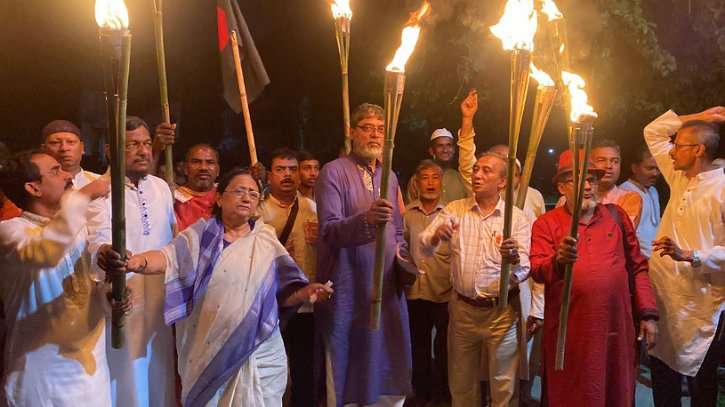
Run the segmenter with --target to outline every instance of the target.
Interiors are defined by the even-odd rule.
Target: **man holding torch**
[[[574,157],[569,149],[561,154],[554,182],[560,193],[567,198],[565,206],[557,208],[539,217],[533,226],[531,244],[531,258],[532,276],[537,282],[545,284],[545,312],[542,351],[545,402],[552,406],[622,406],[633,405],[636,371],[635,334],[639,342],[645,340],[650,348],[655,345],[657,310],[647,271],[648,261],[641,253],[634,228],[626,213],[618,205],[599,205],[597,196],[598,182],[605,172],[591,164],[585,177],[577,240],[569,236],[576,187],[573,182]],[[556,347],[560,305],[562,301],[564,270],[567,264],[573,264],[573,278],[566,344],[566,364],[563,370],[555,370]],[[633,322],[635,315],[640,322],[637,333]]]
[[[378,199],[382,173],[380,158],[382,151],[385,127],[383,109],[379,106],[366,103],[357,107],[351,114],[352,154],[334,160],[323,167],[315,188],[319,223],[317,281],[332,281],[336,291],[329,301],[315,306],[315,328],[319,346],[316,350],[315,376],[318,391],[325,387],[325,394],[318,394],[318,401],[329,407],[352,406],[402,406],[406,395],[411,391],[411,350],[406,301],[401,287],[396,284],[394,265],[397,253],[408,251],[403,236],[403,225],[397,200]],[[385,225],[386,238],[382,297],[379,329],[370,329],[370,304],[377,225]],[[398,190],[396,175],[390,173],[388,187],[389,196],[395,196]]]
[[[132,301],[135,305],[122,332],[124,346],[119,349],[107,348],[113,391],[113,405],[120,407],[176,406],[174,355],[174,344],[171,329],[164,324],[163,314],[164,298],[164,276],[129,275],[127,279],[127,286],[133,290]],[[160,249],[171,241],[174,235],[176,223],[171,192],[165,181],[152,175],[152,142],[150,128],[142,119],[129,115],[126,120],[126,142],[124,147],[126,168],[125,186],[126,246],[131,254]],[[89,249],[94,264],[105,270],[123,265],[124,254],[116,253],[111,246],[111,226],[112,192],[110,197],[94,201],[89,207]]]
[[[479,383],[482,354],[486,354],[492,406],[497,407],[507,406],[514,399],[520,359],[518,285],[529,277],[529,258],[530,223],[521,210],[515,207],[512,219],[512,237],[503,239],[503,224],[504,202],[500,195],[506,184],[507,165],[504,157],[494,153],[483,153],[474,166],[472,181],[474,197],[450,202],[418,237],[425,251],[431,253],[442,242],[449,242],[451,251],[450,265],[453,290],[449,304],[448,347],[448,360],[449,384],[454,407],[479,406],[481,397]],[[499,306],[499,285],[502,261],[508,261],[512,266],[510,280],[511,289],[508,293],[511,300],[504,309]]]

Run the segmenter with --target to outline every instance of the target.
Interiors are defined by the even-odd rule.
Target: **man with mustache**
[[[384,114],[381,106],[365,103],[354,109],[351,115],[352,154],[327,163],[322,169],[315,190],[319,222],[317,282],[332,281],[336,292],[328,302],[315,305],[315,327],[321,348],[316,349],[315,372],[316,388],[325,390],[324,394],[318,394],[318,401],[329,407],[354,406],[402,406],[410,388],[411,353],[407,308],[401,285],[397,285],[394,267],[396,253],[408,251],[403,236],[403,224],[397,197],[399,187],[395,173],[390,173],[387,195],[391,200],[379,199],[382,169],[380,160],[384,138]],[[370,309],[375,252],[376,227],[383,226],[386,237],[380,327],[376,330],[370,330]]]
[[[516,378],[522,358],[521,352],[523,331],[520,324],[519,285],[529,278],[529,254],[530,223],[521,210],[514,207],[511,238],[503,239],[504,202],[500,195],[506,184],[506,162],[504,157],[487,151],[479,157],[472,169],[472,184],[474,196],[449,203],[418,238],[428,254],[445,241],[450,245],[451,281],[453,288],[449,306],[448,343],[448,375],[453,407],[481,406],[481,395],[479,383],[481,361],[485,353],[487,372],[490,382],[491,407],[506,407],[515,400]],[[499,306],[499,288],[501,265],[505,259],[511,266],[509,303],[503,310]]]
[[[135,306],[128,316],[121,349],[112,349],[109,344],[107,351],[111,375],[113,394],[113,405],[119,407],[153,407],[176,406],[174,355],[174,344],[171,328],[165,325],[163,317],[164,301],[164,275],[133,275],[127,276],[127,286],[132,289],[132,300]],[[168,185],[164,180],[152,175],[152,142],[150,128],[140,117],[128,116],[126,122],[125,161],[126,165],[125,192],[126,249],[133,254],[151,250],[159,250],[171,241],[175,233],[176,220],[173,208],[173,198]],[[89,248],[94,266],[106,271],[114,262],[120,262],[126,254],[115,253],[110,245],[112,232],[111,217],[111,196],[92,202],[89,208]]]
[[[591,163],[585,178],[585,185],[576,240],[569,236],[573,207],[575,186],[573,182],[573,154],[567,149],[559,158],[558,168],[554,181],[560,193],[567,198],[565,205],[548,212],[537,219],[533,226],[531,255],[532,275],[537,282],[545,284],[545,311],[542,348],[543,356],[544,405],[565,407],[584,406],[600,407],[633,405],[636,373],[635,334],[637,341],[646,340],[651,349],[655,344],[658,314],[654,294],[649,283],[647,259],[641,253],[633,225],[622,208],[616,205],[598,203],[599,180],[606,172]],[[564,370],[555,370],[558,317],[563,295],[564,273],[566,265],[573,265],[573,278],[566,345]],[[635,332],[634,317],[640,322]]]
[[[81,133],[79,128],[71,122],[66,120],[54,120],[47,124],[42,130],[42,149],[56,159],[61,165],[63,170],[71,174],[74,187],[79,189],[96,179],[101,175],[81,169],[81,162],[84,152],[84,144],[81,138]]]
[[[300,181],[299,190],[302,195],[311,199],[314,200],[314,188],[319,175],[320,166],[320,162],[312,153],[305,151],[300,151],[298,155],[300,171]]]
[[[111,400],[110,378],[105,351],[105,290],[103,282],[93,276],[89,267],[87,247],[86,210],[90,201],[108,194],[110,184],[105,180],[95,180],[77,191],[73,190],[72,175],[63,170],[61,164],[45,152],[33,151],[19,154],[3,163],[0,169],[0,188],[24,210],[20,216],[0,223],[0,266],[3,276],[0,292],[4,311],[3,330],[6,335],[4,346],[3,404],[15,406],[108,406]]]
[[[309,280],[314,282],[316,271],[317,212],[315,202],[301,194],[298,190],[300,183],[300,170],[296,152],[287,148],[281,148],[272,153],[270,169],[267,176],[270,189],[269,196],[259,204],[259,212],[264,222],[274,227],[277,237]],[[310,368],[313,364],[314,338],[314,322],[312,304],[305,304],[298,311],[297,315],[291,319],[282,334],[290,361],[291,393],[291,407],[313,406],[313,383]]]
[[[642,199],[637,193],[621,189],[616,184],[620,176],[621,170],[621,150],[618,144],[612,140],[608,139],[596,139],[591,149],[591,161],[593,165],[603,171],[603,175],[599,181],[597,194],[599,201],[603,204],[615,204],[621,207],[627,214],[636,229],[639,225],[643,204]],[[564,205],[565,197],[563,195],[557,203],[557,208]]]
[[[720,142],[720,127],[725,121],[725,107],[719,106],[691,115],[679,115],[671,110],[663,114],[644,128],[644,139],[670,189],[670,197],[653,245],[654,254],[651,259],[651,276],[662,318],[660,324],[663,328],[657,348],[652,353],[652,373],[654,402],[657,407],[679,406],[682,375],[686,376],[693,406],[716,406],[718,396],[718,369],[725,347],[723,310],[725,310],[725,211],[725,177],[722,169],[713,164]]]
[[[187,151],[184,163],[183,171],[186,178],[186,184],[177,188],[174,192],[174,209],[176,216],[178,230],[182,231],[200,219],[209,219],[216,201],[216,180],[219,175],[219,158],[217,150],[207,144],[198,144],[193,146]]]
[[[632,176],[618,187],[621,189],[639,194],[642,200],[642,211],[637,229],[637,234],[642,252],[649,259],[652,254],[652,244],[659,226],[661,217],[660,212],[660,208],[659,195],[655,185],[660,176],[660,172],[654,159],[646,146],[643,146],[639,151],[634,161],[631,165]]]

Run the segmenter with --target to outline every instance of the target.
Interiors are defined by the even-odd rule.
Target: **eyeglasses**
[[[693,147],[701,145],[699,144],[682,144],[674,143],[673,146],[673,150],[678,150],[682,148],[689,147]]]
[[[260,200],[261,194],[257,191],[246,188],[240,188],[238,189],[229,191],[224,191],[224,193],[228,193],[232,195],[237,198],[249,197],[253,200]]]
[[[385,130],[385,126],[376,126],[368,124],[367,125],[359,126],[355,126],[360,129],[364,132],[369,134],[374,132],[376,131],[381,134],[384,134]]]

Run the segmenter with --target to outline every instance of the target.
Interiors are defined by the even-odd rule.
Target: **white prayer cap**
[[[432,134],[430,138],[430,142],[440,137],[448,137],[446,138],[454,139],[454,137],[452,133],[448,130],[444,128],[439,128],[441,129],[436,129]]]

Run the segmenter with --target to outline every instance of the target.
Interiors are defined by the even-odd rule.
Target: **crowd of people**
[[[461,126],[456,135],[444,128],[431,133],[427,158],[422,159],[406,187],[393,174],[383,183],[381,161],[385,116],[382,107],[365,102],[351,112],[351,152],[323,165],[313,154],[283,148],[273,151],[270,163],[220,172],[219,152],[210,144],[196,144],[187,150],[183,164],[184,185],[171,185],[155,175],[161,150],[175,141],[175,125],[162,124],[154,129],[137,116],[126,120],[125,169],[125,254],[114,251],[110,173],[96,174],[81,168],[84,146],[79,128],[68,120],[55,120],[42,128],[39,148],[0,159],[0,255],[3,346],[2,403],[11,406],[367,406],[531,406],[533,377],[542,376],[541,403],[546,406],[633,406],[635,383],[643,357],[651,369],[653,399],[657,407],[679,406],[684,381],[694,406],[716,406],[717,372],[725,346],[722,314],[725,308],[725,175],[715,161],[725,109],[719,106],[688,116],[669,111],[647,125],[628,180],[619,185],[623,154],[615,141],[596,139],[584,183],[577,238],[569,236],[574,206],[574,151],[563,151],[552,182],[562,197],[548,213],[541,193],[528,185],[524,207],[514,208],[510,238],[503,235],[508,146],[496,145],[478,153],[473,121],[479,105],[475,90],[461,102]],[[554,369],[565,267],[574,267],[564,369]],[[370,326],[377,229],[385,235],[381,313],[378,330]],[[123,315],[123,346],[117,350],[110,345],[110,315]],[[511,265],[507,306],[498,302],[502,262]],[[122,302],[111,299],[109,280],[126,277],[128,290]],[[662,217],[656,185],[661,175],[671,190]],[[517,161],[513,189],[520,189],[521,165]]]

